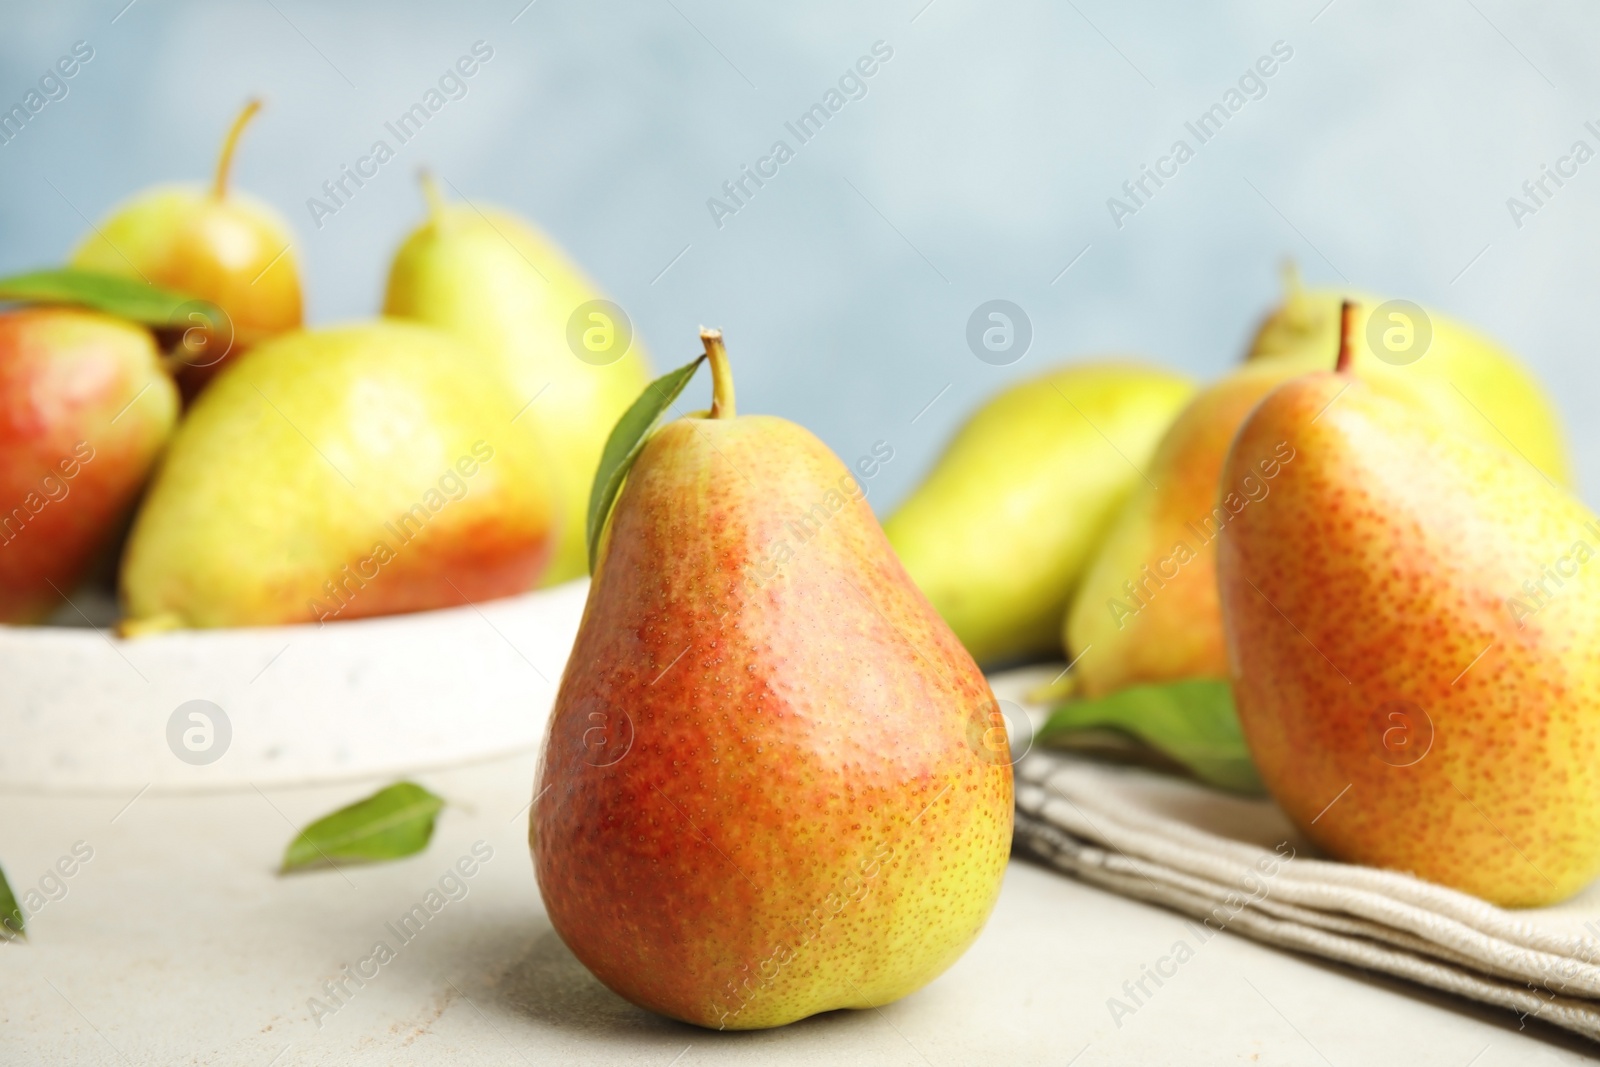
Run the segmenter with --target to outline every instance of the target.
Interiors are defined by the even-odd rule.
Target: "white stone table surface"
[[[997,910],[975,946],[928,988],[880,1011],[830,1013],[776,1031],[710,1033],[638,1010],[596,983],[554,935],[538,899],[524,834],[535,756],[526,753],[412,776],[451,801],[426,852],[395,863],[280,877],[274,868],[293,829],[389,780],[199,794],[79,797],[6,792],[0,858],[18,894],[38,886],[61,858],[93,849],[32,919],[28,942],[0,945],[0,1062],[252,1065],[619,1064],[684,1067],[706,1064],[987,1064],[1254,1064],[1497,1067],[1583,1062],[1597,1050],[1554,1029],[1393,982],[1265,948],[1226,933],[1212,938],[1133,1016],[1114,1023],[1106,1002],[1185,932],[1179,916],[1082,885],[1023,860],[1012,862]],[[450,902],[338,1009],[315,1019],[308,998],[328,1000],[323,984],[394,936],[387,929],[480,841],[493,855],[479,866],[464,898]]]

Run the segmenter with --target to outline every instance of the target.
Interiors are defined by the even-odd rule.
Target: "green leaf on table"
[[[321,865],[333,865],[340,861],[367,862],[397,859],[424,850],[433,833],[436,815],[444,806],[444,800],[415,783],[399,782],[310,824],[287,846],[280,873]]]
[[[1130,735],[1190,770],[1202,781],[1232,791],[1258,794],[1264,791],[1245,744],[1229,685],[1226,681],[1199,679],[1165,684],[1133,686],[1101,698],[1071,702],[1055,710],[1039,732],[1038,741],[1044,745],[1079,731],[1110,728]]]
[[[102,272],[62,268],[31,272],[0,278],[0,301],[40,304],[62,304],[88,307],[114,316],[152,326],[171,325],[180,308],[195,301],[192,297],[139,280]]]
[[[24,915],[5,877],[3,870],[0,870],[0,929],[0,936],[9,937],[26,936]]]
[[[706,357],[702,355],[691,362],[658,378],[648,386],[618,421],[608,437],[594,479],[589,504],[586,530],[590,573],[596,565],[602,532],[618,492],[656,422],[686,386]]]

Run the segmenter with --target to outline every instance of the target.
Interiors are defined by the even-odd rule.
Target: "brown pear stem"
[[[212,194],[215,199],[222,199],[226,194],[233,158],[238,141],[244,128],[262,107],[262,102],[259,98],[250,100],[236,118],[226,137],[221,150],[215,172]]]
[[[1352,327],[1356,305],[1354,301],[1346,299],[1341,305],[1339,349],[1335,369],[1336,373],[1349,373],[1351,368],[1351,348],[1350,343]]]
[[[442,223],[445,216],[446,202],[431,172],[425,168],[418,170],[418,179],[423,191],[428,208],[430,223],[436,227]]]
[[[734,386],[721,331],[717,329],[702,327],[699,333],[711,366],[713,379],[713,397],[709,416],[714,419],[731,419],[735,417],[735,397]]]

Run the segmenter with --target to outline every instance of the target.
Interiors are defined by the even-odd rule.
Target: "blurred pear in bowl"
[[[179,410],[177,389],[162,366],[151,333],[142,327],[97,312],[61,307],[36,307],[0,313],[0,623],[34,623],[61,605],[116,534],[171,433]]]
[[[160,185],[134,195],[93,228],[70,257],[73,267],[127,276],[192,295],[199,302],[172,324],[182,334],[177,354],[186,395],[193,395],[227,362],[251,346],[302,324],[302,293],[292,234],[284,218],[265,204],[228,187],[234,153],[243,130],[262,105],[252,100],[239,114],[225,139],[211,185]]]
[[[136,520],[123,558],[122,589],[128,634],[180,627],[246,626],[348,619],[457,605],[525,591],[535,584],[550,556],[555,530],[546,456],[532,426],[507,418],[503,380],[483,358],[449,335],[416,324],[380,321],[284,335],[245,354],[201,395],[178,430]]]
[[[1059,651],[1061,622],[1070,598],[1117,509],[1143,477],[1141,472],[1173,417],[1194,394],[1194,385],[1181,375],[1129,360],[1109,360],[1062,367],[1008,388],[984,404],[957,433],[926,479],[884,523],[885,532],[913,579],[980,664],[995,664]]]
[[[648,360],[623,309],[610,302],[550,238],[525,221],[499,208],[446,202],[429,176],[423,176],[430,217],[402,243],[390,270],[384,306],[385,314],[428,324],[465,338],[499,367],[510,383],[506,417],[536,429],[548,452],[559,524],[554,556],[542,584],[553,585],[588,573],[584,529],[590,490],[603,447],[614,424],[648,383]]]

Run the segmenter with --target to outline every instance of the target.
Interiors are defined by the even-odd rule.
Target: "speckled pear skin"
[[[1543,906],[1570,897],[1600,872],[1600,561],[1600,528],[1589,511],[1515,455],[1449,433],[1345,376],[1323,372],[1292,381],[1270,394],[1242,426],[1226,465],[1231,478],[1285,442],[1295,451],[1268,499],[1250,507],[1225,528],[1219,547],[1219,584],[1235,696],[1248,745],[1269,790],[1300,828],[1333,857],[1412,873],[1504,906]],[[1551,594],[1536,611],[1523,582],[1544,582]],[[1546,577],[1564,556],[1559,586]]]
[[[846,467],[809,432],[780,418],[749,416],[675,420],[648,441],[620,496],[547,734],[529,832],[538,882],[552,924],[575,955],[609,987],[640,1006],[701,1026],[741,1030],[777,1026],[826,1010],[883,1005],[918,989],[951,965],[974,940],[996,901],[1008,856],[1012,825],[1012,774],[1002,745],[994,745],[995,699],[972,658],[906,575]]]
[[[1132,685],[1227,676],[1227,662],[1217,600],[1214,540],[1219,523],[1214,515],[1229,491],[1238,499],[1245,490],[1236,483],[1222,483],[1222,469],[1228,448],[1241,422],[1263,396],[1295,374],[1291,368],[1271,363],[1243,367],[1201,392],[1171,424],[1145,469],[1149,480],[1139,484],[1104,536],[1061,627],[1064,646],[1075,663],[1073,672],[1080,694],[1093,699]],[[1250,486],[1261,484],[1257,471]]]

